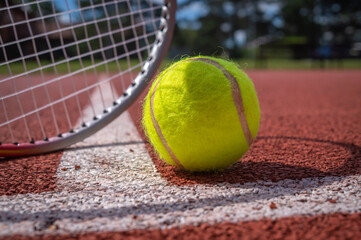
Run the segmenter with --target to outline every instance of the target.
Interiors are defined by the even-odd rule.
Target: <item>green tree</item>
[[[276,1],[264,0],[248,0],[244,1],[232,0],[223,0],[217,1],[213,0],[201,0],[197,1],[184,1],[179,7],[180,10],[185,9],[195,2],[201,2],[208,10],[207,14],[198,18],[197,21],[200,26],[199,28],[192,28],[196,23],[183,20],[188,27],[178,27],[175,32],[174,42],[177,47],[185,52],[193,54],[219,54],[223,52],[232,57],[241,57],[243,52],[242,47],[242,43],[239,38],[240,34],[247,36],[246,42],[250,42],[257,38],[277,32],[277,28],[272,24],[272,20],[278,16],[274,15],[268,18],[262,8],[262,4],[274,3]]]

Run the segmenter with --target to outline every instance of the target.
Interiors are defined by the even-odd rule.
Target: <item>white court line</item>
[[[0,236],[19,234],[29,235],[46,234],[81,233],[93,231],[121,231],[133,229],[165,228],[204,223],[231,222],[269,218],[275,219],[289,216],[327,214],[337,212],[361,212],[361,176],[310,178],[298,181],[292,180],[284,180],[275,183],[260,181],[254,183],[238,184],[221,183],[213,185],[174,186],[168,184],[157,171],[128,113],[126,112],[104,129],[82,142],[75,145],[64,153],[57,171],[57,191],[37,194],[22,194],[0,197]],[[95,102],[99,100],[99,92],[94,92],[92,97]],[[277,209],[271,210],[268,205],[272,202],[276,203]],[[105,90],[104,97],[111,97],[110,90]],[[86,109],[85,114],[92,114],[91,109]],[[80,165],[79,171],[74,169],[74,165]],[[336,203],[329,203],[328,199],[336,200]]]

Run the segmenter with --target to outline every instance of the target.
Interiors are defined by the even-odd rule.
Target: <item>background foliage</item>
[[[178,22],[174,37],[174,51],[183,54],[217,54],[221,53],[233,58],[250,57],[259,54],[260,47],[264,47],[267,55],[275,55],[279,57],[304,58],[329,58],[333,57],[342,58],[361,57],[361,5],[359,0],[345,0],[341,1],[333,0],[235,0],[183,0],[179,1]],[[198,9],[198,15],[194,9]]]

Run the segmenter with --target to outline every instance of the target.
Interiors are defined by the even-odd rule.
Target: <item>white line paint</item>
[[[84,141],[73,146],[69,151],[65,151],[57,171],[57,190],[70,191],[107,189],[108,188],[127,183],[131,185],[138,185],[143,183],[143,178],[147,178],[149,174],[157,174],[156,170],[132,121],[128,112],[124,112],[121,116],[105,128]],[[102,86],[102,91],[105,102],[113,102],[110,85]],[[101,101],[101,96],[97,90],[92,94],[92,102],[97,102]],[[84,110],[85,118],[92,118],[92,111],[90,107]],[[81,168],[75,171],[74,166],[78,164]],[[64,167],[70,169],[70,171],[63,171]]]
[[[241,184],[232,184],[224,183],[213,185],[171,186],[157,172],[128,113],[124,113],[121,117],[93,136],[65,151],[57,172],[57,191],[37,194],[24,194],[0,197],[0,236],[19,234],[29,235],[48,234],[81,233],[93,231],[120,231],[133,229],[162,228],[199,224],[203,222],[212,223],[228,221],[233,222],[266,218],[278,219],[276,218],[298,215],[314,215],[338,212],[361,212],[361,176],[310,178],[298,181],[288,180],[276,182],[260,182]],[[273,202],[277,205],[277,209],[271,210],[268,205]],[[94,100],[99,99],[99,94],[95,92],[93,96]],[[74,165],[79,165],[81,169],[75,170]],[[86,114],[91,114],[90,109],[85,109]],[[109,90],[103,96],[110,97]],[[330,204],[329,199],[337,200]]]

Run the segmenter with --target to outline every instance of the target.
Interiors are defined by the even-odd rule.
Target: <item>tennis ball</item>
[[[253,84],[249,77],[233,63],[219,58],[201,56],[182,60],[172,65],[162,72],[154,81],[145,99],[143,107],[143,117],[142,121],[146,135],[160,157],[168,163],[190,171],[206,171],[225,168],[239,160],[249,148],[258,131],[260,118],[260,110],[257,95]]]

